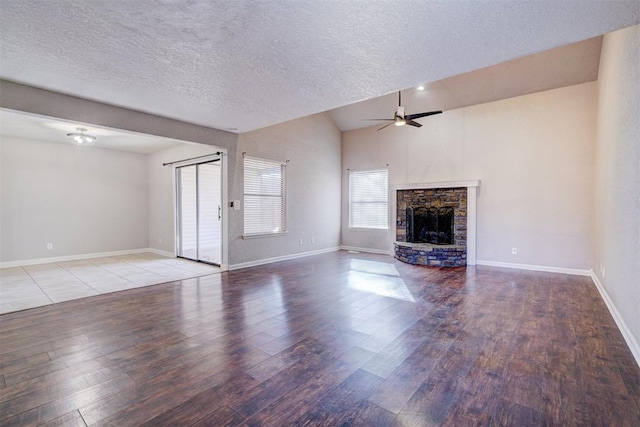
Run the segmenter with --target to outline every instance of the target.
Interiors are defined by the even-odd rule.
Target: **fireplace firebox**
[[[437,208],[435,207],[415,209],[409,206],[406,210],[406,241],[413,243],[429,243],[439,245],[450,245],[454,243],[454,209],[450,207],[445,207]]]

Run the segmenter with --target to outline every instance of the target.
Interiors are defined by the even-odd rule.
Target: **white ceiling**
[[[225,130],[244,132],[387,94],[398,90],[436,81],[600,35],[640,22],[640,2],[636,0],[443,1],[315,0],[229,0],[180,2],[149,0],[54,0],[46,1],[0,1],[0,35],[1,41],[0,78]]]
[[[144,154],[152,153],[183,144],[185,142],[165,138],[117,130],[55,119],[47,117],[0,109],[0,136],[11,136],[34,140],[44,141],[68,144],[74,144],[65,134],[75,132],[78,127],[85,127],[89,133],[97,138],[93,147]]]

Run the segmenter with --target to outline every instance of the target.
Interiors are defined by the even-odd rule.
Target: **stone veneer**
[[[466,266],[466,248],[462,248],[454,245],[437,245],[422,243],[394,242],[394,249],[395,258],[403,262],[416,265],[438,266],[451,267]]]
[[[420,265],[453,267],[466,265],[467,259],[466,253],[467,237],[467,188],[437,188],[435,189],[425,189],[397,190],[396,242],[394,244],[394,254],[397,259],[407,263]],[[406,207],[412,207],[416,213],[429,208],[450,207],[454,209],[454,245],[437,245],[425,243],[414,243],[406,242],[406,228],[407,224],[406,213]]]

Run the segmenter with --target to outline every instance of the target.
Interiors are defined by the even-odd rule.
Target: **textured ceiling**
[[[405,1],[239,0],[235,1],[105,0],[0,0],[0,33],[1,39],[0,78],[225,130],[235,128],[243,132],[387,94],[396,90],[435,81],[596,36],[640,22],[640,2],[636,0],[444,1]]]

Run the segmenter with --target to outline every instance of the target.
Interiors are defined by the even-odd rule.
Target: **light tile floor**
[[[0,314],[101,294],[184,279],[219,273],[220,269],[214,266],[177,258],[171,258],[151,253],[136,254],[80,260],[0,269]]]

